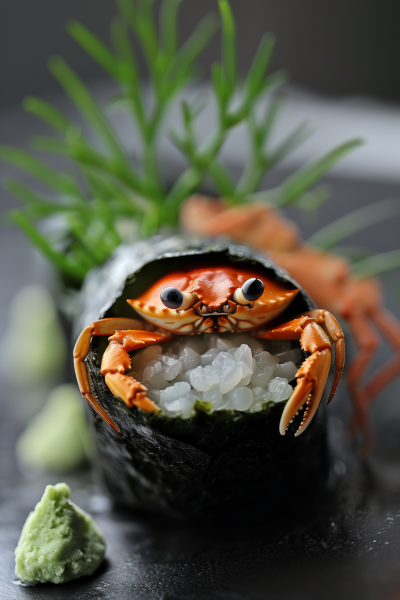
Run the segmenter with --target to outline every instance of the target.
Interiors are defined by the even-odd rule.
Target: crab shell
[[[158,236],[132,244],[121,245],[101,268],[92,270],[88,275],[82,289],[76,311],[77,317],[74,324],[74,334],[77,338],[82,330],[87,324],[100,318],[114,317],[143,318],[128,301],[132,299],[138,300],[148,292],[151,287],[172,272],[218,265],[226,267],[235,266],[236,271],[261,274],[265,273],[268,279],[295,291],[296,296],[292,303],[290,313],[297,314],[314,309],[315,305],[307,294],[286,271],[278,267],[265,256],[247,247],[216,240],[206,240],[199,238],[176,235],[167,238]]]
[[[146,320],[156,326],[171,331],[176,334],[188,334],[240,332],[255,330],[282,313],[295,298],[299,290],[275,279],[269,279],[262,295],[255,301],[242,305],[232,301],[234,293],[249,279],[260,276],[259,271],[245,268],[241,264],[235,267],[225,266],[206,266],[195,269],[182,270],[163,277],[138,298],[134,300],[128,299],[128,303]],[[193,306],[186,310],[178,310],[165,307],[160,298],[162,290],[168,287],[174,287],[192,297]]]
[[[199,409],[191,419],[184,420],[154,413],[145,413],[136,407],[130,408],[115,399],[106,386],[100,372],[101,356],[106,340],[94,336],[86,362],[92,393],[121,431],[120,437],[88,407],[97,447],[98,467],[106,488],[117,503],[207,522],[221,522],[232,518],[244,520],[257,518],[257,506],[265,517],[275,518],[277,511],[293,510],[294,498],[296,509],[317,502],[329,470],[325,423],[322,411],[318,411],[306,434],[296,438],[292,435],[280,436],[278,428],[284,402],[272,405],[256,414],[225,411],[211,414]],[[205,266],[231,268],[238,277],[230,282],[234,287],[250,274],[262,276],[275,284],[278,296],[282,291],[292,293],[290,306],[285,297],[288,317],[315,308],[311,300],[289,275],[263,256],[246,247],[210,240],[194,240],[177,235],[169,238],[159,237],[120,247],[103,267],[89,274],[81,294],[76,331],[80,332],[87,323],[102,318],[120,316],[147,319],[159,290],[172,273],[204,272]],[[233,293],[229,285],[224,295]],[[128,299],[137,300],[129,305]],[[188,286],[196,279],[192,276]]]

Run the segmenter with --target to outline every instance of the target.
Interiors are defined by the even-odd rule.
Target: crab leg
[[[366,316],[361,311],[357,311],[348,316],[348,325],[353,337],[357,351],[347,370],[347,380],[354,405],[354,414],[350,424],[350,431],[353,436],[359,427],[363,434],[363,445],[360,451],[362,455],[366,454],[370,447],[372,438],[370,421],[368,417],[366,395],[365,390],[359,385],[360,381],[366,370],[369,363],[373,357],[379,344],[379,340],[377,335]]]
[[[393,379],[400,373],[400,328],[398,319],[387,310],[382,308],[369,316],[375,325],[382,333],[393,347],[395,354],[388,364],[380,369],[368,382],[365,389],[367,397],[368,404],[372,402],[373,398]]]
[[[117,330],[109,339],[109,344],[103,356],[101,366],[101,373],[105,378],[105,383],[115,397],[120,397],[129,407],[136,406],[148,412],[158,411],[158,408],[146,395],[147,388],[130,376],[125,375],[125,371],[131,367],[131,360],[128,352],[140,348],[163,341],[172,339],[173,335],[164,335],[156,333],[151,333],[141,330]]]
[[[110,384],[109,389],[115,395],[120,396],[125,393],[124,401],[130,406],[135,405],[134,399],[137,392],[142,393],[138,399],[138,405],[150,407],[146,400],[156,408],[145,395],[146,388],[131,378],[124,375],[125,369],[130,367],[129,351],[168,339],[170,337],[138,330],[128,331],[134,327],[141,327],[142,323],[137,320],[126,318],[107,318],[92,323],[85,328],[80,335],[75,345],[74,352],[74,367],[80,392],[89,404],[99,415],[104,421],[118,433],[120,432],[107,413],[92,394],[88,378],[86,365],[84,361],[89,351],[91,338],[98,335],[103,336],[119,333],[114,344],[108,346],[102,360],[102,374],[105,373]],[[125,382],[125,378],[130,381]],[[126,341],[122,338],[126,337]]]
[[[363,432],[364,442],[360,452],[363,456],[370,450],[372,437],[370,421],[367,410],[369,405],[377,394],[400,372],[400,329],[398,321],[390,312],[381,308],[368,316],[380,332],[384,335],[395,351],[394,357],[389,362],[374,373],[365,386],[360,387],[360,380],[379,343],[378,336],[363,313],[354,313],[348,317],[349,327],[353,334],[358,351],[349,368],[347,377],[354,401],[355,413],[350,425],[350,431],[354,434],[359,427]]]
[[[335,376],[328,402],[332,399],[340,379],[344,364],[344,337],[340,327],[336,320],[328,311],[316,310],[309,312],[298,318],[284,324],[274,329],[257,335],[257,337],[268,339],[299,339],[302,349],[311,353],[296,373],[297,384],[283,411],[280,423],[280,433],[284,435],[290,422],[307,401],[307,406],[300,426],[295,435],[300,435],[309,425],[318,407],[323,394],[329,372],[331,361],[331,344],[328,336],[322,328],[320,323],[324,325],[335,344]]]

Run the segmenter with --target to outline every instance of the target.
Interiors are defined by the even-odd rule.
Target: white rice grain
[[[294,363],[299,361],[301,354],[298,349],[284,349],[280,346],[280,353],[274,356],[263,348],[260,342],[247,334],[234,334],[224,337],[212,334],[208,336],[188,336],[171,344],[163,355],[161,346],[155,345],[135,353],[132,362],[132,371],[128,374],[143,382],[147,389],[147,396],[159,406],[165,414],[173,417],[178,416],[186,419],[193,415],[196,401],[204,401],[211,404],[211,412],[218,410],[231,410],[253,412],[261,411],[265,402],[282,402],[289,398],[294,388],[287,382],[294,379],[297,369]]]

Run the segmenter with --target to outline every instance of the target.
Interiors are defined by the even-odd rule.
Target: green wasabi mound
[[[42,498],[28,517],[25,523],[15,552],[16,564],[15,572],[22,582],[37,583],[51,582],[56,584],[65,583],[83,576],[90,575],[99,567],[104,558],[106,545],[103,535],[89,514],[85,512],[69,500],[70,488],[64,483],[60,483],[54,486],[48,485]]]
[[[42,411],[32,419],[28,426],[18,439],[16,447],[16,451],[18,462],[23,471],[39,471],[63,473],[72,471],[79,468],[90,460],[92,453],[92,442],[86,421],[82,400],[75,384],[64,384],[55,388],[50,395]]]

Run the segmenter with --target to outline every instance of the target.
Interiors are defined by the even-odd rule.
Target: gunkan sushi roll
[[[336,351],[343,354],[343,336],[332,322],[323,323],[324,311],[317,309],[292,278],[265,257],[246,247],[210,240],[193,240],[178,235],[168,238],[158,237],[120,247],[103,267],[91,273],[84,284],[75,335],[80,335],[75,352],[76,373],[82,394],[86,399],[97,448],[97,465],[105,487],[118,504],[209,522],[272,514],[307,502],[325,485],[329,466],[324,413],[318,409],[331,361],[329,336],[335,341]],[[340,368],[334,379],[335,388],[340,378]]]

